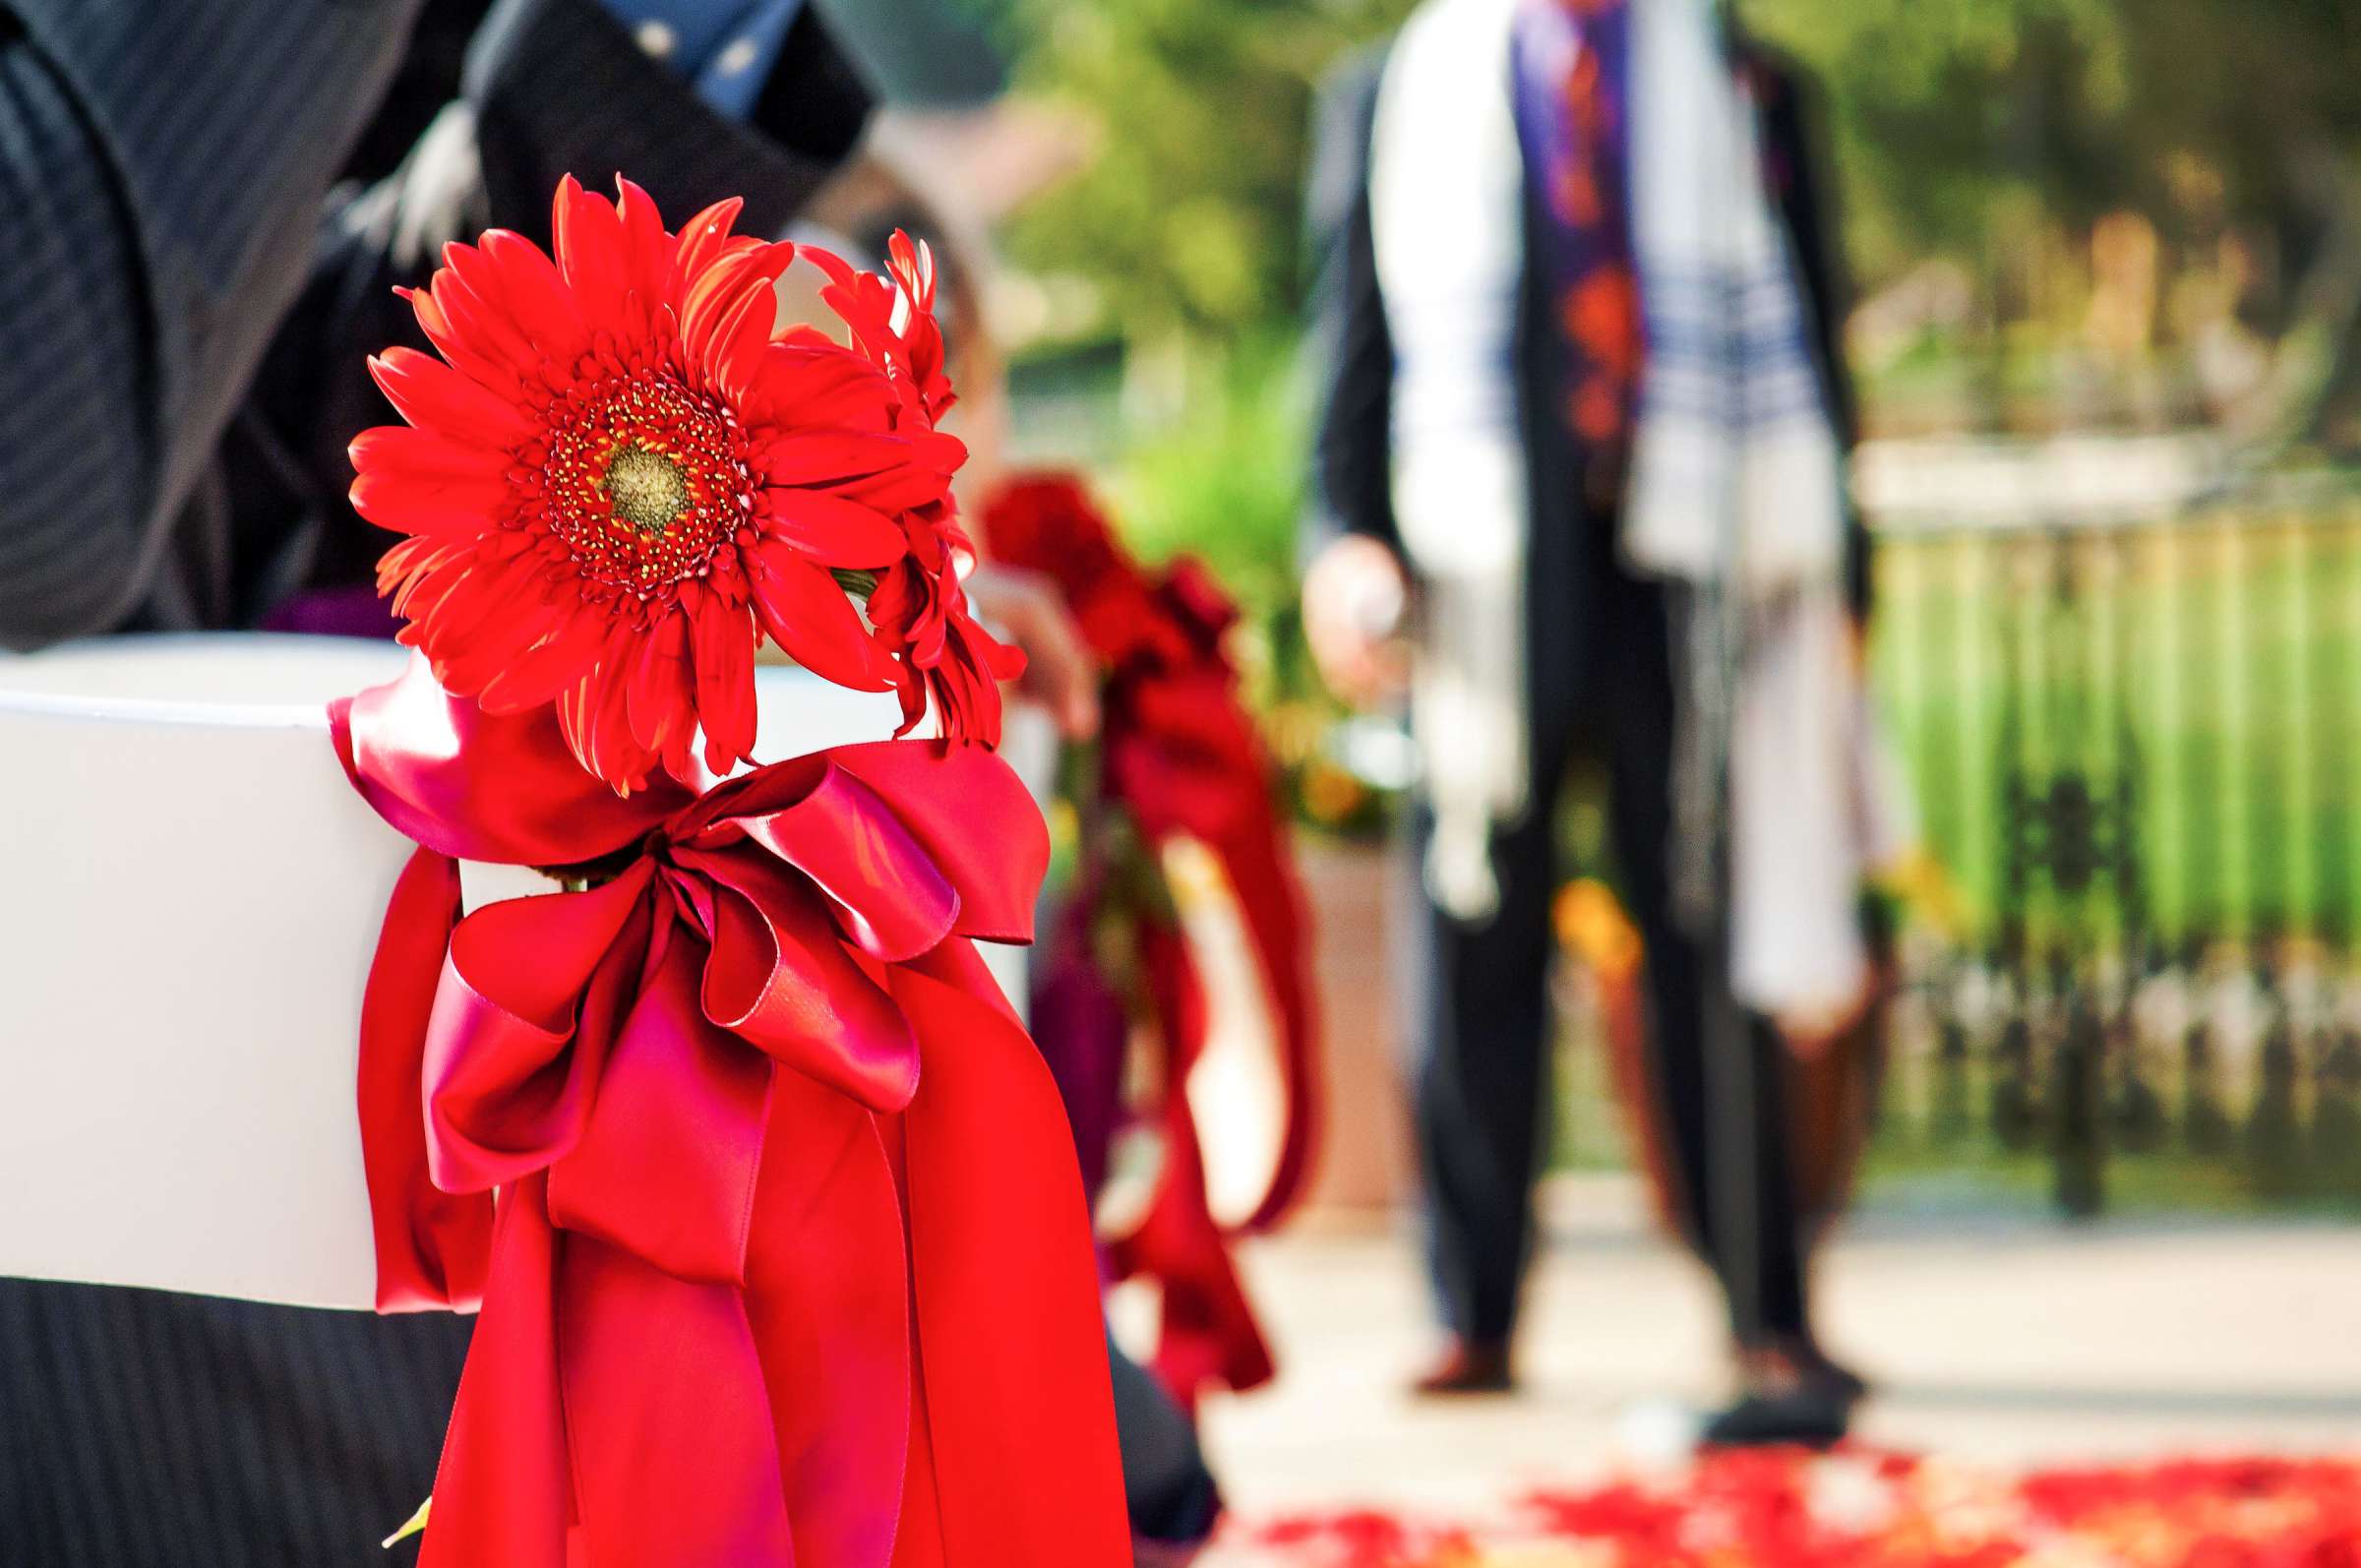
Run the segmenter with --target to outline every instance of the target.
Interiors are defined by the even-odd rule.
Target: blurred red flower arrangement
[[[1073,474],[1045,472],[1013,476],[983,507],[984,531],[996,558],[1054,579],[1104,670],[1102,730],[1090,783],[1079,795],[1076,881],[1035,995],[1040,1045],[1069,1083],[1068,1107],[1092,1180],[1105,1176],[1118,1123],[1156,1127],[1163,1150],[1152,1191],[1136,1224],[1107,1241],[1112,1273],[1155,1282],[1165,1310],[1155,1367],[1176,1399],[1191,1409],[1206,1386],[1252,1389],[1273,1375],[1272,1357],[1229,1250],[1233,1234],[1270,1229],[1289,1211],[1308,1173],[1320,1099],[1308,943],[1285,827],[1273,804],[1274,768],[1241,695],[1224,640],[1239,614],[1204,568],[1186,557],[1150,569],[1127,554],[1112,521]],[[1166,872],[1166,855],[1184,845],[1201,856],[1236,906],[1252,953],[1284,1105],[1269,1175],[1250,1214],[1217,1218],[1191,1096],[1185,1091],[1210,1043],[1209,974],[1185,934]],[[1126,1008],[1152,1026],[1154,1067],[1136,1075],[1125,1070]],[[1120,1086],[1129,1080],[1143,1087],[1127,1104]]]
[[[1000,707],[995,683],[1022,665],[971,619],[957,573],[970,556],[947,488],[965,449],[935,426],[952,400],[933,307],[932,258],[896,235],[887,275],[858,272],[827,253],[730,233],[740,203],[723,201],[668,233],[649,196],[626,180],[611,204],[568,178],[555,197],[555,259],[513,231],[447,247],[444,267],[408,299],[439,357],[394,347],[370,365],[406,424],[366,430],[352,445],[354,506],[370,521],[407,535],[382,558],[379,579],[446,691],[505,715],[554,701],[567,743],[584,766],[621,791],[642,786],[656,767],[687,782],[699,759],[717,774],[749,759],[756,733],[754,654],[764,637],[821,677],[854,689],[899,692],[906,731],[933,705],[945,738],[997,742]],[[800,255],[822,270],[848,340],[776,319],[774,281]]]

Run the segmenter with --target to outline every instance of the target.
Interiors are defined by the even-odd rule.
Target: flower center
[[[649,602],[667,597],[687,579],[708,576],[750,520],[754,505],[745,439],[724,410],[659,372],[642,369],[583,384],[552,405],[548,437],[520,454],[533,473],[524,482],[537,501],[526,506],[569,554],[582,578]]]
[[[598,485],[607,495],[614,512],[645,534],[663,534],[690,506],[687,474],[679,462],[635,439],[616,449]]]

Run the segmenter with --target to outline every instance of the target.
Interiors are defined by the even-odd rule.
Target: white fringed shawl
[[[1763,171],[1756,111],[1732,68],[1709,0],[1632,0],[1632,224],[1648,342],[1620,547],[1635,572],[1692,583],[1733,582],[1745,630],[1729,735],[1733,989],[1750,1008],[1804,1028],[1844,1015],[1861,995],[1869,973],[1854,902],[1873,858],[1895,851],[1899,821],[1876,767],[1843,600],[1844,465],[1808,342],[1807,308]],[[1377,271],[1396,347],[1394,505],[1424,596],[1412,709],[1435,829],[1423,873],[1435,903],[1462,921],[1488,919],[1498,896],[1487,849],[1493,829],[1531,810],[1525,714],[1527,499],[1513,350],[1523,245],[1522,165],[1508,74],[1516,0],[1428,0],[1402,30],[1381,83],[1372,146],[1371,206]]]

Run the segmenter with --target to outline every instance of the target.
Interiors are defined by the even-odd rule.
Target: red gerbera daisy
[[[375,523],[409,534],[380,562],[380,582],[447,690],[502,713],[554,701],[568,742],[584,766],[620,789],[636,788],[657,765],[686,780],[699,755],[717,773],[748,757],[756,735],[752,654],[765,635],[814,672],[851,688],[901,691],[907,727],[934,701],[945,737],[997,742],[999,703],[990,679],[1022,662],[972,623],[955,574],[961,546],[947,487],[965,450],[934,424],[948,402],[927,253],[896,236],[892,281],[810,250],[854,339],[849,347],[807,326],[777,327],[774,282],[799,251],[729,233],[740,203],[721,202],[668,234],[646,193],[625,180],[612,204],[566,179],[556,195],[554,259],[508,230],[451,247],[428,286],[407,296],[441,358],[395,347],[370,365],[407,425],[367,430],[352,445],[354,506]],[[848,599],[845,582],[878,584],[870,621]],[[940,624],[907,609],[922,597]]]
[[[910,551],[881,576],[868,600],[869,617],[882,642],[896,654],[895,674],[907,731],[933,704],[947,733],[998,735],[1001,720],[998,683],[1022,673],[1024,656],[988,635],[969,614],[959,577],[974,563],[974,549],[957,520],[947,491],[912,508],[903,519]],[[933,311],[935,280],[931,254],[898,232],[889,242],[888,278],[854,271],[832,257],[812,253],[833,281],[821,294],[851,330],[853,345],[882,369],[897,392],[902,417],[930,428],[955,398],[944,369],[943,343]]]

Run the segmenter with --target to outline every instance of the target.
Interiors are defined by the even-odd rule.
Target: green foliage
[[[2127,75],[2135,86],[2121,127],[2127,143],[2154,158],[2181,150],[2205,155],[2226,175],[2230,205],[2243,215],[2264,220],[2308,203],[2306,165],[2312,149],[2350,162],[2361,143],[2361,15],[2347,0],[2114,0],[2128,54]]]
[[[2350,160],[2361,146],[2361,10],[2339,0],[1752,0],[1741,9],[1749,26],[1792,52],[1818,77],[1828,99],[1852,217],[1853,260],[1870,280],[1882,279],[1933,252],[1976,260],[1990,244],[2021,240],[2025,210],[2070,227],[2119,206],[2141,210],[2166,231],[2226,216],[2269,222],[2313,203],[2321,154]],[[2191,159],[2222,180],[2226,212],[2197,211],[2171,178],[2180,159]]]
[[[2125,65],[2112,0],[1756,0],[1742,9],[1748,26],[1793,54],[1815,79],[1827,105],[1836,160],[1844,174],[1854,265],[1870,282],[1892,276],[1932,252],[1980,257],[1997,208],[2013,200],[2096,211],[2113,202],[2118,172],[2092,138],[2093,127],[2122,96]]]
[[[1194,362],[1190,374],[1197,382],[1174,421],[1138,437],[1123,455],[1113,481],[1124,533],[1133,550],[1150,563],[1187,552],[1205,561],[1253,623],[1267,623],[1294,602],[1296,535],[1308,458],[1304,413],[1292,375],[1291,343],[1269,336],[1232,355]]]
[[[1933,254],[1997,264],[2041,220],[2071,228],[2116,207],[2140,209],[2167,232],[2223,217],[2269,222],[2318,205],[2324,161],[2361,154],[2361,9],[2345,0],[1742,0],[1744,24],[1796,57],[1822,85],[1848,205],[1853,261],[1868,282],[1884,281]],[[1018,90],[1082,108],[1101,130],[1093,165],[1026,210],[1009,234],[1009,254],[1022,267],[1087,278],[1101,291],[1109,327],[1133,342],[1277,327],[1294,321],[1299,279],[1298,229],[1307,109],[1314,85],[1348,51],[1387,36],[1415,0],[966,0],[1010,47]],[[2223,211],[2192,211],[2190,191],[2173,183],[2188,159],[2221,180]]]
[[[1265,326],[1292,319],[1296,295],[1300,195],[1309,101],[1319,78],[1349,47],[1387,32],[1410,8],[1409,0],[1009,0],[1008,30],[1024,41],[1015,76],[1018,89],[1080,107],[1101,127],[1095,162],[1083,173],[1040,198],[1016,222],[1007,240],[1012,259],[1034,271],[1081,275],[1099,286],[1111,323],[1133,341]]]

